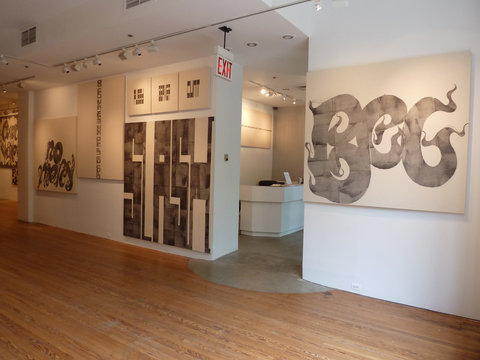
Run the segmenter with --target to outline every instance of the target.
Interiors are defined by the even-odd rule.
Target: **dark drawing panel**
[[[209,254],[209,213],[212,129],[213,117],[209,117],[208,125],[207,163],[194,163],[195,135],[195,119],[187,119],[155,122],[154,146],[153,193],[153,242],[159,242],[159,197],[163,196],[164,200],[163,217],[163,243],[169,245],[191,249],[193,232],[193,199],[206,199],[205,230],[205,249]],[[136,155],[144,154],[145,148],[145,123],[133,123],[125,125],[125,193],[134,193],[134,216],[131,220],[130,200],[124,199],[124,235],[140,238],[140,224],[145,223],[145,219],[141,219],[143,212],[140,211],[141,198],[140,183],[141,185],[140,163],[132,163],[131,144],[132,138],[136,138]],[[179,214],[178,205],[170,203],[170,190],[172,197],[180,199],[180,226],[178,218]],[[190,156],[190,165],[186,162],[180,163],[180,155]],[[188,190],[190,186],[190,211],[188,211]],[[181,140],[181,154],[180,153],[180,138]],[[188,244],[186,238],[190,239]],[[172,180],[170,185],[170,175]],[[170,160],[172,165],[170,169]]]

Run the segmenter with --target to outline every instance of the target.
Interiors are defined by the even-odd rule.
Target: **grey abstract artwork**
[[[126,123],[125,131],[124,235],[139,239],[209,253],[209,216],[212,132],[213,118],[203,118],[160,121],[145,123]]]
[[[457,168],[457,156],[451,142],[451,135],[465,136],[465,123],[462,130],[447,126],[438,131],[431,139],[427,139],[424,129],[425,122],[433,113],[440,112],[447,114],[455,112],[457,107],[452,95],[458,87],[454,87],[445,93],[449,103],[444,104],[438,99],[431,97],[421,98],[409,111],[403,100],[393,95],[386,95],[373,99],[363,108],[357,99],[352,95],[344,94],[332,97],[314,108],[310,102],[309,108],[313,115],[312,143],[306,142],[308,168],[311,175],[307,183],[312,193],[336,203],[345,204],[354,203],[362,197],[369,187],[372,166],[379,169],[391,169],[401,162],[406,173],[413,182],[424,187],[439,187],[445,184],[454,174]],[[435,146],[440,153],[440,160],[433,166],[428,164],[422,152],[422,147]],[[389,151],[384,153],[377,150],[375,146],[384,141],[389,141]]]

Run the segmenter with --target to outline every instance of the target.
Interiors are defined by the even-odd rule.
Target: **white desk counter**
[[[303,185],[279,186],[256,186],[240,185],[240,192],[241,207],[240,220],[240,230],[242,234],[254,236],[280,237],[303,229],[304,214],[303,191]]]

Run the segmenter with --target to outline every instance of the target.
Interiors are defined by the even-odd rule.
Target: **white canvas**
[[[35,154],[34,158],[35,174],[35,189],[40,190],[67,193],[77,193],[77,151],[76,153],[77,144],[76,127],[77,117],[68,117],[66,118],[36,120],[34,130]]]
[[[129,116],[151,114],[152,110],[151,83],[151,78],[141,78],[139,79],[128,80],[127,87],[126,97],[127,105],[127,112]]]
[[[152,88],[151,92],[152,96],[152,113],[157,113],[174,112],[178,111],[178,72],[168,74],[152,77]]]
[[[311,72],[307,76],[307,88],[305,172],[304,201],[324,203],[458,213],[464,213],[465,204],[468,146],[471,52],[463,52]]]
[[[201,68],[179,72],[179,111],[210,108],[210,85],[211,79],[209,66]]]

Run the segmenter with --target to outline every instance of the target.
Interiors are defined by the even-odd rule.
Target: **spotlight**
[[[19,81],[17,84],[17,87],[21,89],[23,89],[25,87],[25,83],[23,81]]]
[[[6,93],[7,91],[7,90],[4,86],[2,89],[2,93]]]
[[[315,7],[316,11],[320,11],[322,9],[321,0],[315,0]]]
[[[150,44],[147,48],[147,51],[152,53],[154,52],[158,52],[159,50],[159,48],[158,48],[153,40],[151,40]]]
[[[95,59],[93,60],[93,64],[96,65],[101,66],[102,64],[102,62],[99,56],[97,55],[95,55]]]
[[[272,91],[268,91],[265,95],[268,97],[271,97],[275,95],[276,94]]]
[[[122,60],[127,60],[130,56],[128,52],[127,52],[125,48],[122,48],[122,50],[118,55],[118,57]]]
[[[3,56],[5,55],[0,55],[0,64],[7,65],[8,65],[8,60]]]
[[[84,69],[87,69],[89,65],[88,59],[86,57],[83,61],[82,65]]]
[[[296,99],[293,99],[293,105],[295,105],[297,101]]]
[[[63,70],[62,70],[64,74],[69,74],[70,72],[70,71],[66,64],[64,64]]]
[[[267,91],[265,88],[262,88],[260,92],[261,92],[262,95],[265,95]]]
[[[141,56],[142,54],[142,53],[139,47],[137,46],[139,45],[135,45],[135,49],[132,51],[132,55]]]
[[[76,60],[71,66],[71,69],[74,71],[80,71],[81,69],[80,63],[79,65]]]
[[[283,101],[286,101],[286,97],[284,94],[282,97]]]

